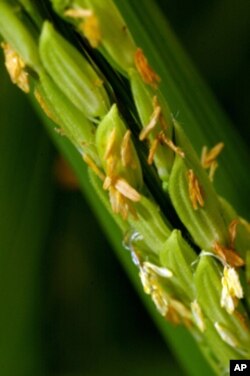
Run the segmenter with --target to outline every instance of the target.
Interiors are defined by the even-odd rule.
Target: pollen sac
[[[222,245],[226,245],[230,242],[227,225],[223,216],[220,203],[217,195],[206,173],[200,164],[199,160],[191,145],[175,120],[175,135],[176,141],[185,153],[185,158],[181,158],[180,156],[176,156],[169,181],[169,192],[172,202],[179,217],[191,235],[194,241],[201,249],[214,252],[214,245],[216,241]]]
[[[151,164],[154,162],[161,180],[166,183],[168,181],[170,172],[174,161],[174,152],[165,141],[167,140],[171,140],[173,132],[173,127],[171,113],[165,100],[159,94],[159,98],[155,95],[154,91],[143,82],[138,72],[132,69],[129,72],[131,87],[133,96],[140,119],[143,127],[140,136],[140,140],[142,141],[146,140],[149,145],[149,152],[148,163]]]
[[[134,61],[134,55],[136,50],[136,46],[130,33],[121,15],[112,0],[74,0],[68,1],[52,0],[54,8],[59,14],[74,24],[80,33],[87,38],[91,46],[100,48],[107,60],[125,75],[129,68],[133,67]]]
[[[151,67],[148,62],[148,61],[141,48],[137,48],[134,59],[135,63],[135,66],[143,81],[147,84],[151,86],[152,88],[157,89],[158,85],[160,81],[160,77],[157,74]]]
[[[197,268],[194,274],[194,278],[197,294],[197,300],[205,316],[212,322],[215,327],[219,324],[221,328],[228,328],[228,332],[230,332],[230,337],[237,338],[239,345],[236,346],[242,351],[247,351],[249,357],[250,341],[250,337],[249,330],[246,330],[247,323],[244,322],[241,315],[231,314],[226,311],[221,305],[221,294],[222,290],[221,277],[221,272],[211,256],[201,254]],[[222,340],[226,341],[226,336],[222,336],[222,330],[220,333]],[[244,309],[239,305],[240,311],[244,314]],[[217,332],[218,328],[216,328]]]
[[[0,33],[5,41],[10,45],[11,49],[17,53],[17,54],[24,63],[38,72],[41,66],[37,47],[36,42],[32,34],[33,30],[29,29],[18,17],[17,13],[9,3],[0,0]]]
[[[250,238],[250,234],[249,225],[244,219],[239,217],[235,210],[225,199],[220,197],[220,201],[221,209],[223,216],[227,225],[230,240],[229,245],[232,251],[237,251],[233,254],[237,254],[244,260],[246,259],[246,255],[249,250]]]
[[[12,82],[17,85],[20,89],[26,93],[29,93],[30,90],[29,83],[28,73],[25,70],[25,64],[24,62],[18,54],[13,50],[12,49],[9,44],[5,43],[2,43],[1,46],[3,49],[5,57],[5,65],[10,77]]]
[[[131,202],[139,202],[141,197],[137,190],[140,190],[142,186],[142,173],[140,163],[131,139],[130,132],[125,126],[118,113],[117,105],[113,105],[111,109],[98,126],[96,134],[96,144],[99,156],[105,172],[106,176],[103,187],[104,189],[109,190],[111,203],[114,213],[121,213],[125,220],[130,211],[135,215]]]
[[[140,272],[139,274],[145,293],[150,295],[159,313],[174,324],[178,324],[182,323],[187,324],[191,319],[191,313],[189,309],[180,301],[175,299],[175,293],[171,286],[171,282],[173,275],[171,271],[165,267],[159,266],[147,261],[145,261],[139,266]]]
[[[230,346],[234,348],[235,348],[239,347],[239,343],[237,337],[232,334],[228,328],[224,327],[217,322],[214,325],[215,328],[222,340],[228,344]]]
[[[157,309],[162,316],[166,316],[169,306],[169,302],[170,298],[167,292],[163,287],[161,281],[161,276],[150,267],[144,263],[140,268],[140,272],[139,274],[144,291],[146,294],[150,295]],[[156,267],[155,265],[151,264],[151,266]]]
[[[209,151],[208,149],[205,145],[202,149],[201,160],[202,167],[209,170],[209,177],[211,181],[213,181],[214,175],[215,172],[218,167],[217,157],[221,152],[224,147],[224,144],[221,142],[217,144],[211,149]]]
[[[55,30],[49,22],[45,22],[43,28],[40,39],[39,50],[42,62],[46,70],[60,89],[71,102],[87,117],[92,119],[98,117],[103,117],[108,110],[109,106],[109,100],[105,90],[99,77],[92,67],[80,53],[58,33]]]
[[[142,173],[139,160],[131,139],[126,140],[129,131],[127,130],[123,121],[119,115],[117,106],[113,105],[111,109],[98,126],[96,134],[96,143],[99,155],[101,159],[104,169],[109,177],[109,170],[112,176],[114,174],[118,177],[125,179],[130,184],[137,189],[140,189],[142,185]]]
[[[201,332],[204,332],[206,328],[205,324],[205,320],[201,309],[197,301],[198,300],[194,300],[191,304],[191,309],[194,319],[195,322],[197,326]]]
[[[239,278],[238,274],[235,269],[231,267],[225,266],[223,271],[222,284],[221,302],[221,306],[225,308],[228,313],[231,314],[233,313],[238,302],[238,299],[242,299],[243,297],[243,291]]]

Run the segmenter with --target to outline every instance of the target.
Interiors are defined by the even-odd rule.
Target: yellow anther
[[[38,89],[35,89],[34,94],[35,97],[41,108],[47,116],[50,119],[55,123],[59,125],[60,121],[59,120],[56,116],[50,109],[47,105],[43,97]]]
[[[184,304],[177,300],[170,298],[169,301],[169,306],[168,311],[166,317],[167,320],[177,325],[183,323],[188,327],[190,327],[192,320],[192,316],[191,312]]]
[[[224,143],[220,142],[211,149],[209,151],[208,148],[205,146],[203,147],[201,157],[201,163],[204,169],[209,169],[209,177],[212,182],[213,180],[214,174],[218,166],[218,162],[216,160],[218,156],[221,152],[224,147]]]
[[[101,40],[101,35],[99,23],[98,18],[93,13],[92,15],[87,17],[84,22],[82,22],[79,26],[80,29],[88,40],[90,44],[93,48],[97,48],[100,44]]]
[[[215,242],[213,246],[213,249],[216,254],[222,259],[222,261],[228,264],[233,267],[240,267],[244,265],[245,263],[243,259],[241,258],[239,254],[232,249],[229,249],[221,245],[217,242]]]
[[[244,329],[245,331],[249,331],[249,328],[248,323],[246,319],[246,316],[241,313],[238,311],[234,311],[234,317],[236,317],[237,318]]]
[[[216,330],[220,336],[222,340],[232,347],[238,347],[239,343],[236,337],[231,333],[229,329],[222,325],[217,322],[215,322],[214,326]]]
[[[164,267],[161,267],[154,264],[150,262],[147,261],[143,263],[143,265],[144,269],[149,273],[155,273],[157,276],[165,278],[171,278],[173,275],[172,271]]]
[[[191,312],[180,301],[176,300],[169,296],[164,287],[164,279],[168,279],[173,277],[173,273],[167,268],[158,266],[148,261],[142,263],[139,274],[145,293],[150,295],[156,307],[160,314],[170,321],[176,324],[183,322],[186,324],[190,323],[191,319]]]
[[[74,8],[70,8],[64,12],[64,15],[71,18],[76,19],[82,20],[83,21],[79,23],[78,27],[79,29],[84,35],[88,40],[90,44],[93,48],[97,48],[99,45],[101,41],[101,35],[99,23],[98,19],[94,13],[91,9]]]
[[[104,158],[106,160],[111,157],[115,154],[115,151],[117,147],[116,140],[116,128],[113,128],[113,129],[108,140],[105,151]]]
[[[150,294],[153,301],[157,309],[161,315],[165,317],[168,311],[169,305],[169,298],[167,294],[162,286],[160,282],[160,277],[167,278],[172,277],[171,272],[164,268],[159,267],[156,265],[149,262],[144,262],[140,268],[140,272],[139,274],[144,290],[145,294]]]
[[[131,187],[127,181],[123,179],[117,179],[116,183],[115,184],[115,188],[125,197],[134,202],[139,202],[141,198],[141,196],[135,189]]]
[[[103,187],[104,190],[108,190],[112,209],[116,213],[120,213],[124,219],[127,219],[128,215],[131,214],[137,219],[135,202],[136,203],[141,200],[141,196],[137,190],[142,186],[142,177],[139,160],[131,139],[131,131],[126,129],[126,127],[119,115],[118,110],[116,105],[114,105],[98,126],[96,137],[97,143],[97,148],[106,176],[104,180]]]
[[[115,128],[111,133],[111,134],[105,153],[105,158],[107,162],[107,169],[106,167],[107,175],[103,184],[103,189],[109,190],[109,193],[112,210],[116,213],[120,213],[123,219],[127,219],[129,212],[137,219],[136,211],[130,201],[135,202],[140,202],[141,196],[125,179],[118,176],[116,171],[118,162],[119,162],[115,155],[115,151],[117,147],[116,143],[116,139]],[[130,135],[127,131],[123,139],[125,145],[123,145],[123,150],[121,147],[121,161],[123,153],[123,158],[126,158],[126,162],[130,161],[129,160],[129,156],[125,153],[129,153],[129,148],[128,144]]]
[[[205,323],[203,314],[200,306],[197,301],[198,300],[194,300],[191,304],[191,309],[195,322],[197,326],[201,332],[204,332],[206,328],[205,327]]]
[[[83,155],[83,159],[86,163],[93,171],[102,181],[104,181],[105,177],[103,173],[92,159],[89,155],[85,154]]]
[[[167,138],[163,132],[164,131],[160,132],[159,136],[158,136],[160,141],[165,144],[172,150],[181,157],[183,158],[185,157],[185,153],[180,148],[175,145],[171,139]]]
[[[124,167],[130,166],[134,170],[137,166],[133,158],[132,148],[131,137],[131,131],[129,130],[127,130],[122,140],[121,147],[121,160]]]
[[[175,153],[184,158],[185,156],[184,152],[178,147],[173,143],[173,141],[166,136],[165,132],[167,129],[167,125],[163,116],[161,108],[159,104],[157,96],[153,96],[153,106],[154,110],[148,125],[145,126],[140,133],[139,138],[142,141],[149,137],[150,133],[156,128],[157,124],[161,127],[158,134],[150,140],[150,146],[148,158],[148,164],[152,164],[156,152],[159,144],[164,144],[168,147]]]
[[[148,62],[142,50],[143,49],[138,48],[136,51],[134,59],[136,68],[144,82],[147,84],[151,85],[153,88],[157,88],[159,81],[160,83],[160,78],[153,70],[148,63]]]
[[[237,227],[240,222],[239,219],[235,219],[231,221],[228,227],[229,236],[230,242],[230,248],[233,249],[234,249],[235,241],[237,233]]]
[[[235,269],[231,267],[225,266],[223,271],[222,284],[221,302],[221,306],[225,308],[228,313],[231,314],[233,313],[237,304],[238,300],[243,298],[243,291],[242,287],[240,283],[239,277]]]
[[[192,318],[190,310],[182,303],[180,301],[173,299],[171,299],[170,302],[170,304],[176,311],[180,316],[182,318],[189,320]]]
[[[175,309],[171,306],[169,306],[166,316],[165,316],[168,321],[175,325],[179,325],[181,322],[180,318],[178,314]]]
[[[209,152],[206,146],[204,146],[202,152],[202,156],[201,161],[204,168],[208,168],[212,165],[210,164],[215,161],[221,152],[224,147],[224,145],[221,141],[220,143],[216,144]]]
[[[65,16],[68,17],[78,19],[83,19],[89,17],[91,17],[93,15],[93,11],[89,9],[75,8],[69,8],[71,9],[67,9],[64,13]]]
[[[29,93],[30,90],[29,85],[28,74],[25,70],[25,64],[21,57],[19,56],[17,52],[13,50],[11,46],[7,43],[1,43],[1,46],[3,49],[5,57],[5,65],[10,76],[12,82],[17,85],[20,89],[26,93]]]
[[[105,180],[104,178],[103,189],[104,189],[109,191],[110,201],[112,209],[116,214],[120,213],[122,215],[123,219],[127,219],[129,212],[136,218],[137,218],[136,212],[132,205],[129,201],[136,202],[140,201],[141,197],[139,193],[124,179],[118,178],[114,176],[106,176]]]
[[[154,109],[154,110],[149,123],[148,125],[144,127],[140,133],[139,137],[140,141],[142,141],[146,139],[151,131],[154,129],[159,120],[161,112],[161,110],[160,106],[156,106]]]
[[[139,274],[144,291],[147,294],[151,294],[154,288],[152,278],[152,274],[150,273],[142,266],[141,268],[140,266],[140,270]]]
[[[219,166],[217,161],[213,161],[215,162],[212,162],[210,167],[208,176],[211,182],[213,182],[214,177],[215,173],[216,169],[217,171],[218,166]]]
[[[224,262],[228,264],[232,267],[240,267],[244,265],[245,263],[243,259],[241,257],[235,250],[235,241],[237,233],[237,227],[239,223],[240,225],[240,219],[235,219],[230,222],[230,223],[228,227],[229,239],[229,247],[222,246],[222,245],[217,242],[215,242],[213,248],[215,252]]]
[[[154,157],[158,147],[159,143],[160,142],[158,138],[156,138],[152,141],[149,151],[149,153],[147,161],[150,166],[153,162]]]
[[[194,210],[196,210],[198,209],[198,205],[201,207],[205,206],[204,205],[204,200],[202,196],[201,189],[197,178],[194,173],[192,169],[189,169],[187,173],[188,181],[189,196]]]
[[[155,137],[151,143],[151,145],[149,151],[148,160],[147,160],[149,165],[151,165],[153,162],[154,157],[156,152],[159,145],[160,144],[164,144],[170,148],[170,149],[181,157],[184,158],[185,156],[184,152],[178,147],[173,143],[173,141],[166,136],[163,131],[159,131],[161,132]]]
[[[169,304],[167,295],[163,293],[164,292],[159,290],[155,289],[157,290],[153,290],[151,294],[152,299],[158,311],[161,315],[165,317],[167,315],[169,308]]]

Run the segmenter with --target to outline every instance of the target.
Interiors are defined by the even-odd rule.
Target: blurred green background
[[[3,67],[1,53],[0,116],[0,284],[1,293],[0,326],[0,376],[29,376],[33,375],[64,376],[121,376],[186,375],[187,371],[178,364],[153,323],[130,283],[87,203],[75,185],[68,185],[63,178],[65,174],[60,174],[62,161],[26,97],[15,87],[11,85]],[[203,0],[199,2],[180,0],[158,1],[159,5],[165,13],[179,38],[245,140],[249,144],[248,115],[250,103],[249,84],[249,68],[250,2],[246,0]]]

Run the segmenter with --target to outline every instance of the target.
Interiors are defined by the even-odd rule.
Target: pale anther
[[[204,205],[204,200],[202,195],[200,186],[197,178],[194,173],[192,169],[189,169],[187,173],[188,180],[188,184],[189,196],[194,210],[196,210],[198,209],[198,205],[201,207],[205,206]]]

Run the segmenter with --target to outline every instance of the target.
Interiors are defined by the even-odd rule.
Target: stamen
[[[153,301],[157,309],[162,316],[166,316],[169,306],[169,300],[168,296],[160,284],[158,276],[152,268],[148,268],[145,264],[144,262],[142,267],[140,267],[140,271],[139,275],[144,289],[145,294],[150,294]]]
[[[116,155],[110,155],[106,160],[107,164],[106,171],[107,175],[112,181],[112,182],[116,180],[117,176],[116,175],[116,167],[118,160],[115,156]]]
[[[156,89],[160,80],[160,78],[153,70],[149,65],[147,60],[142,50],[143,49],[138,48],[135,54],[134,61],[135,59],[135,64],[136,68],[144,82],[147,84],[151,85],[152,87]]]
[[[50,119],[54,122],[59,125],[59,121],[55,115],[49,108],[44,100],[44,99],[39,90],[35,88],[34,95],[41,108],[47,116]]]
[[[244,260],[240,257],[240,255],[233,250],[232,249],[228,249],[217,242],[215,242],[213,246],[213,249],[216,254],[225,262],[231,266],[234,267],[240,267],[244,265],[245,264]]]
[[[238,219],[234,219],[234,221],[233,219],[229,225],[228,229],[230,241],[230,248],[233,249],[234,249],[234,246],[237,233],[237,227],[239,223],[239,221]]]
[[[91,46],[91,47],[96,48],[100,45],[101,39],[101,35],[98,18],[93,14],[86,18],[86,20],[79,25],[80,30],[82,31],[84,35],[88,40]]]
[[[106,160],[114,155],[115,144],[116,138],[116,128],[113,128],[112,133],[111,131],[110,137],[107,143],[105,152],[104,157],[105,161]]]
[[[197,326],[200,330],[202,332],[206,331],[205,330],[205,324],[204,317],[200,306],[197,301],[198,300],[194,300],[191,304],[191,309],[195,322]]]
[[[158,311],[162,316],[166,316],[168,312],[169,308],[169,305],[167,297],[163,292],[162,289],[156,289],[151,292],[151,296],[154,303]]]
[[[178,314],[175,309],[171,306],[170,307],[169,305],[168,310],[166,314],[166,319],[170,322],[175,325],[179,325],[181,322],[180,318]]]
[[[103,184],[103,189],[106,190],[110,189],[111,188],[113,183],[111,178],[108,176],[106,176]]]
[[[121,160],[124,167],[130,166],[133,170],[134,169],[136,168],[136,164],[132,157],[131,138],[131,131],[129,130],[127,130],[123,138],[121,145]]]
[[[132,188],[126,180],[118,178],[115,184],[115,188],[124,196],[134,202],[136,202],[140,201],[141,197],[141,195],[133,188]]]
[[[144,127],[140,133],[139,137],[140,141],[142,141],[146,139],[149,134],[155,127],[159,119],[161,113],[161,109],[160,106],[156,106],[154,109],[152,116],[149,123],[146,127]]]
[[[153,272],[157,275],[164,278],[170,278],[174,275],[173,274],[171,270],[164,267],[160,267],[150,262],[147,261],[143,263],[143,268],[144,266],[145,271],[149,272]]]
[[[221,142],[216,145],[215,145],[209,152],[206,146],[204,146],[202,152],[202,156],[201,161],[204,168],[209,168],[212,162],[215,161],[218,156],[221,152],[224,147],[224,144]]]
[[[179,301],[174,299],[170,299],[169,302],[169,308],[166,317],[167,321],[168,320],[174,324],[178,324],[183,323],[188,327],[190,327],[191,323],[192,317],[190,310],[186,308],[186,306]]]
[[[28,74],[25,70],[25,64],[21,57],[19,56],[17,52],[13,50],[11,46],[7,43],[2,42],[1,46],[4,52],[5,58],[5,65],[10,77],[12,82],[17,85],[20,89],[26,93],[29,93],[30,89],[29,84]]]
[[[162,130],[159,135],[159,137],[160,141],[164,142],[168,147],[181,157],[183,158],[185,157],[185,153],[180,148],[175,145],[171,139],[167,138],[165,134],[164,134]]]
[[[157,138],[153,140],[150,147],[149,152],[148,158],[147,161],[150,166],[153,162],[154,157],[159,144],[159,139]]]
[[[105,177],[101,170],[99,168],[89,155],[85,154],[83,155],[83,159],[86,163],[93,171],[103,182],[105,178]]]
[[[194,210],[197,210],[198,208],[198,203],[202,208],[204,205],[204,200],[201,193],[201,189],[197,178],[194,173],[192,169],[191,169],[187,171],[188,182],[189,196]]]
[[[214,173],[218,166],[216,159],[221,152],[224,147],[224,144],[221,142],[208,151],[208,148],[205,146],[203,147],[201,155],[201,163],[203,168],[205,169],[209,169],[209,177],[211,181],[213,181]]]
[[[213,161],[215,162],[212,162],[209,170],[209,175],[208,175],[211,182],[213,182],[214,177],[215,173],[216,169],[217,171],[218,166],[219,166],[217,161]]]
[[[183,151],[173,143],[173,141],[166,136],[165,132],[167,129],[167,125],[163,116],[162,115],[162,111],[160,106],[158,100],[157,96],[153,96],[153,104],[154,110],[149,123],[146,127],[144,127],[140,133],[139,138],[142,142],[146,138],[147,138],[151,131],[156,127],[157,123],[159,123],[162,129],[156,137],[151,141],[151,145],[149,151],[148,159],[147,161],[150,166],[153,162],[154,157],[159,144],[159,143],[163,143],[173,151],[184,159],[185,155]]]
[[[243,292],[242,287],[240,283],[239,277],[235,269],[231,267],[225,266],[223,271],[222,284],[221,302],[221,306],[225,308],[228,313],[231,314],[234,312],[238,299],[242,299],[243,297]]]
[[[246,317],[241,313],[239,311],[235,311],[234,314],[235,318],[236,316],[237,318],[241,324],[243,328],[247,331],[249,331],[249,327],[247,321],[246,322]]]
[[[78,25],[79,28],[81,32],[82,31],[84,35],[88,40],[90,44],[93,48],[97,48],[99,45],[101,41],[101,35],[99,23],[98,19],[94,13],[91,9],[73,8],[65,11],[64,14],[65,16],[80,20],[83,19],[85,20]]]
[[[93,15],[93,11],[90,9],[74,8],[70,8],[72,9],[67,9],[64,13],[65,16],[77,19],[85,18],[89,17]]]
[[[237,339],[229,330],[229,329],[223,326],[217,322],[215,322],[214,326],[219,335],[220,335],[221,339],[232,347],[234,348],[238,346],[239,344]]]

